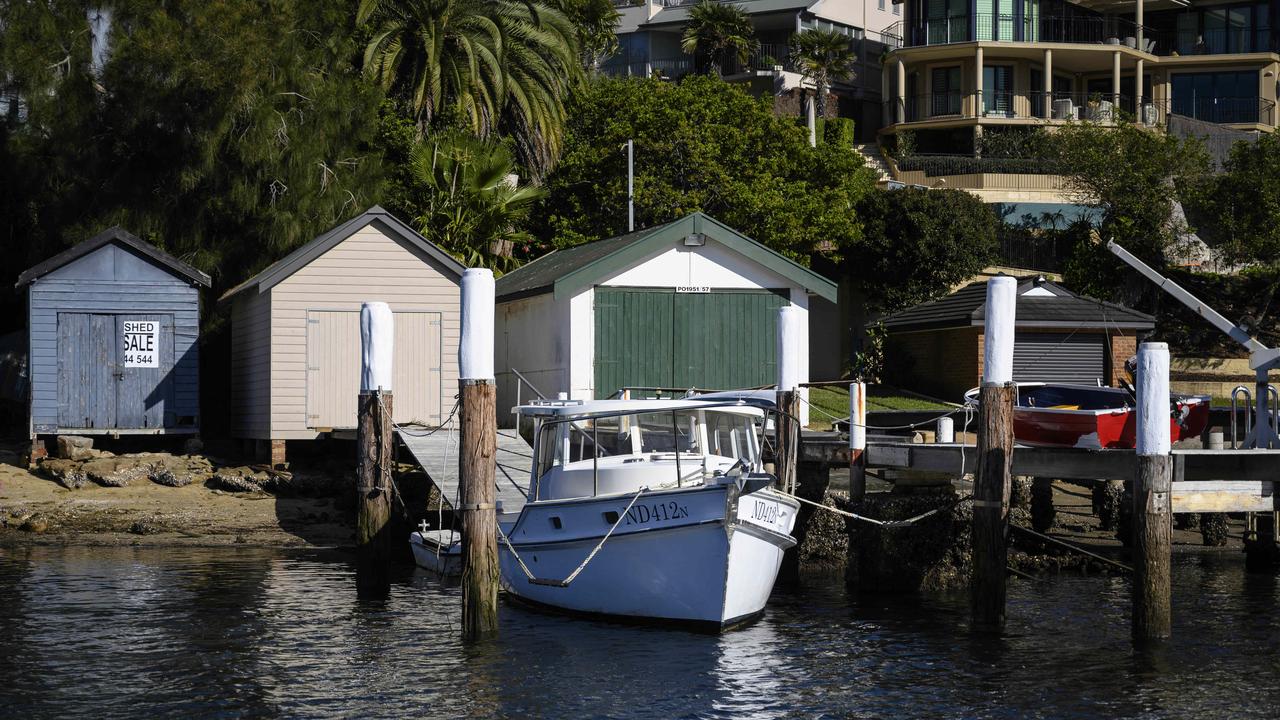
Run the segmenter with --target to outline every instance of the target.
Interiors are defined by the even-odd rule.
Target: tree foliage
[[[741,63],[746,63],[751,55],[759,46],[750,17],[741,7],[712,0],[703,0],[690,9],[688,21],[681,38],[681,49],[687,54],[703,58],[703,68],[709,67],[712,73],[719,76],[726,60],[732,57]]]
[[[1208,172],[1208,158],[1200,142],[1148,130],[1128,122],[1105,126],[1091,123],[1071,123],[1046,137],[1045,146],[1078,202],[1101,210],[1099,233],[1104,240],[1112,239],[1159,268],[1166,264],[1187,228],[1174,215],[1174,204],[1180,193],[1193,193]],[[1081,241],[1065,275],[1073,289],[1099,297],[1131,301],[1148,291],[1143,281],[1134,280],[1105,250],[1091,243]]]
[[[428,130],[462,126],[483,139],[502,133],[513,137],[524,164],[539,175],[552,165],[560,150],[566,98],[584,79],[578,51],[578,31],[562,11],[533,0],[361,0],[356,20],[373,28],[364,52],[364,71],[390,93],[403,99],[420,123],[424,137]]]
[[[853,288],[876,310],[890,312],[942,296],[983,269],[994,258],[999,220],[991,208],[972,194],[958,190],[928,190],[909,188],[893,191],[877,191],[866,196],[858,206],[858,213],[863,223],[863,240],[846,252],[843,269]]]
[[[833,82],[852,78],[857,60],[850,37],[834,30],[808,29],[792,37],[793,54],[803,74],[816,84],[816,113],[818,117],[826,118],[827,95]]]
[[[1187,210],[1199,220],[1197,232],[1210,244],[1222,251],[1227,259],[1234,262],[1280,266],[1280,138],[1272,134],[1262,134],[1255,143],[1237,142],[1224,164],[1224,172],[1207,181],[1204,194]]]
[[[350,6],[340,0],[229,0],[218,3],[176,0],[160,4],[136,0],[107,3],[110,32],[99,37],[90,30],[83,1],[34,2],[3,2],[0,27],[0,78],[11,78],[23,101],[25,117],[0,128],[3,241],[9,275],[116,223],[212,274],[219,285],[238,278],[372,204],[382,176],[378,157],[370,151],[381,94],[362,80],[351,59],[357,54]],[[96,41],[100,63],[92,61]]]
[[[758,99],[714,77],[691,76],[676,84],[650,80],[598,80],[572,107],[564,157],[547,181],[548,196],[537,212],[536,225],[545,245],[567,246],[626,232],[627,211],[625,142],[635,141],[635,209],[637,228],[672,221],[694,211],[704,211],[779,252],[804,263],[815,253],[835,258],[862,238],[855,206],[874,186],[874,177],[851,147],[832,145],[808,146],[804,131],[791,120],[775,116],[767,100]]]

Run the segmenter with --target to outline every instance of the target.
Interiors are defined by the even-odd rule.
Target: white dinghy
[[[686,622],[722,630],[760,615],[774,586],[784,551],[796,544],[790,534],[799,508],[795,500],[774,490],[775,478],[762,470],[760,439],[771,400],[760,394],[732,395],[721,394],[676,400],[553,401],[521,406],[517,412],[534,420],[534,453],[527,502],[519,512],[499,515],[502,584],[514,599],[570,612]],[[411,541],[422,565],[441,563],[440,554],[420,532]],[[456,544],[444,553],[457,553]]]

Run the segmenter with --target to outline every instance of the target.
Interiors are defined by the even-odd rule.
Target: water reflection
[[[548,717],[1020,717],[1029,716],[1130,717],[1205,716],[1274,717],[1280,682],[1275,660],[1280,644],[1275,602],[1280,586],[1276,576],[1245,575],[1239,557],[1193,556],[1174,560],[1174,639],[1137,652],[1129,641],[1129,582],[1122,578],[1063,578],[1010,585],[1009,625],[998,637],[971,633],[964,595],[912,599],[848,595],[837,578],[777,591],[764,618],[744,630],[719,636],[570,619],[502,605],[500,638],[479,644],[461,644],[459,591],[405,568],[393,570],[386,593],[372,599],[358,592],[354,565],[344,556],[237,549],[32,548],[0,550],[1,714],[27,718],[63,716]]]

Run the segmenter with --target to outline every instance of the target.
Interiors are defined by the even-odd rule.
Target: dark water
[[[812,581],[802,590],[777,590],[765,618],[745,630],[714,636],[566,619],[503,606],[501,639],[469,648],[458,641],[459,592],[406,569],[383,599],[358,599],[352,567],[340,556],[234,549],[33,548],[0,551],[0,715],[25,718],[64,716],[547,717],[1280,717],[1280,579],[1246,575],[1236,556],[1175,557],[1175,640],[1154,651],[1134,651],[1129,638],[1127,579],[1073,577],[1012,584],[1008,630],[998,637],[971,634],[964,597],[915,600],[849,597],[838,581]]]

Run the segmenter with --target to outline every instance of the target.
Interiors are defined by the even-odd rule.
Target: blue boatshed
[[[33,440],[43,434],[189,434],[199,432],[198,350],[200,289],[211,285],[209,276],[115,226],[23,272],[16,286],[27,291],[29,320],[30,430]]]

